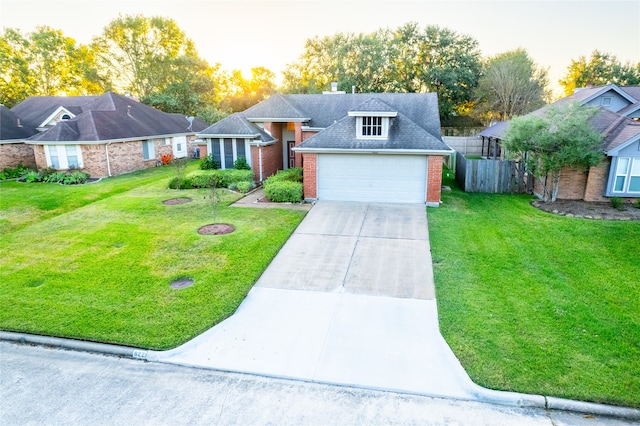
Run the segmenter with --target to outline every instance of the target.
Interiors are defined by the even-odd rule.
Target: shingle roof
[[[25,139],[37,133],[37,129],[24,124],[20,118],[12,111],[3,105],[0,105],[0,140],[16,140]]]
[[[508,126],[508,121],[503,122],[498,122],[485,129],[476,135],[478,136],[492,138],[502,138],[504,132]]]
[[[81,114],[82,110],[81,106],[86,104],[96,98],[96,96],[33,96],[16,105],[11,109],[25,124],[35,128],[39,126],[52,114],[61,106],[75,115]]]
[[[449,147],[437,136],[430,133],[426,130],[419,126],[399,112],[397,117],[393,118],[386,139],[356,139],[356,117],[345,117],[333,125],[301,143],[298,148],[307,149],[360,149],[373,150],[392,149],[415,150],[429,150],[448,151]]]
[[[255,138],[259,137],[261,141],[266,143],[275,141],[277,139],[274,138],[258,126],[248,121],[239,114],[233,114],[208,127],[197,134],[202,137],[223,136],[235,135]]]
[[[608,152],[613,150],[633,139],[640,138],[640,122],[638,122],[623,116],[621,119],[612,124],[612,125],[605,137],[603,144],[605,151]]]
[[[195,133],[205,128],[206,124],[200,120],[194,120],[192,125],[183,114],[168,114],[123,96],[110,92],[98,97],[88,97],[87,102],[81,106],[82,112],[72,119],[59,122],[56,126],[32,137],[28,140],[41,142],[84,141],[100,141],[139,138],[148,138],[167,135]]]

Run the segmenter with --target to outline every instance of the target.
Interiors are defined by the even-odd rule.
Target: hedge
[[[253,183],[253,172],[250,170],[244,170],[228,169],[220,170],[218,169],[209,171],[192,173],[185,178],[181,186],[182,189],[195,188],[204,188],[211,187],[214,183],[217,188],[227,188],[235,184],[242,182]],[[175,189],[177,182],[177,178],[174,178],[170,183],[169,187]]]
[[[291,168],[291,169],[280,171],[276,174],[271,176],[264,181],[264,188],[265,194],[272,202],[298,202],[302,201],[303,195],[302,174],[302,168]]]

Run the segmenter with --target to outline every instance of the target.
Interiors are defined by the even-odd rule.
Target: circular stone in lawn
[[[170,286],[174,289],[181,289],[189,287],[194,284],[194,280],[190,278],[182,278],[172,282]]]
[[[197,230],[200,235],[221,235],[230,233],[235,231],[235,227],[231,225],[227,224],[219,223],[209,224],[202,227]]]
[[[169,199],[162,201],[163,204],[168,205],[174,205],[188,203],[192,201],[192,199],[187,197],[178,197],[180,198],[175,198]]]

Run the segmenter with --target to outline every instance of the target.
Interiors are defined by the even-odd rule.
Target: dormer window
[[[72,117],[68,114],[64,114],[61,116],[61,120],[70,120],[71,118]]]
[[[356,117],[357,138],[362,139],[384,139],[388,138],[389,117],[373,116],[362,116],[360,117]]]

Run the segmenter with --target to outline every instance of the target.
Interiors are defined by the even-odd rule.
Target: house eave
[[[248,139],[254,139],[260,137],[260,134],[243,134],[245,135],[237,134],[197,134],[196,137],[204,139],[225,138]]]
[[[386,111],[349,111],[347,116],[356,117],[388,117],[390,118],[397,117],[398,112]]]
[[[636,135],[623,143],[614,148],[610,150],[606,150],[604,153],[608,156],[612,157],[617,156],[620,152],[620,151],[624,149],[630,145],[640,140],[640,135]]]
[[[613,83],[604,87],[600,90],[596,92],[596,93],[581,101],[581,105],[584,105],[596,98],[600,96],[610,90],[612,90],[632,104],[633,104],[639,101],[637,100]]]
[[[278,123],[297,122],[301,122],[299,123],[311,121],[311,118],[282,118],[265,117],[261,118],[251,117],[245,117],[246,120],[253,123]]]
[[[291,149],[296,152],[305,153],[330,154],[366,154],[401,155],[443,155],[447,156],[455,154],[455,150],[439,150],[417,149],[352,149],[330,148],[309,148],[295,147]]]
[[[194,135],[190,132],[188,133],[179,133],[160,135],[156,135],[140,136],[128,138],[109,139],[99,140],[79,140],[75,141],[35,140],[24,140],[25,143],[31,145],[98,145],[116,143],[120,143],[153,139],[165,138],[170,137]]]

